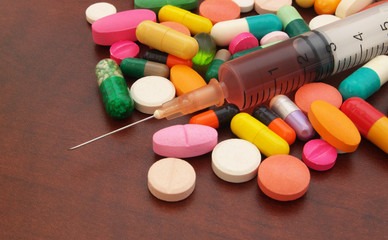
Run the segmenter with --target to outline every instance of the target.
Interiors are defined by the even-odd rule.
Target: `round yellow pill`
[[[316,0],[295,0],[295,1],[298,5],[299,6],[303,8],[308,8],[313,6],[315,1]]]

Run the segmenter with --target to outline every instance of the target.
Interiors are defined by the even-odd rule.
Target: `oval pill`
[[[294,1],[298,4],[297,5],[303,8],[309,8],[313,6],[315,1],[316,0],[296,0]]]
[[[257,39],[253,34],[248,32],[238,34],[236,37],[235,36],[232,40],[229,45],[229,50],[231,54],[235,54],[235,53],[239,52],[259,46],[259,43]]]
[[[314,137],[315,133],[314,129],[311,124],[307,118],[303,113],[287,96],[283,95],[277,95],[271,99],[269,104],[270,108],[282,118],[289,126],[293,128],[299,140],[305,141],[309,140]]]
[[[210,64],[206,72],[205,76],[205,80],[207,83],[211,80],[210,79],[214,78],[218,80],[218,70],[222,63],[223,63],[227,61],[231,58],[231,53],[226,49],[221,49],[217,51],[215,56],[214,56],[213,60]]]
[[[137,56],[139,52],[139,47],[135,42],[131,41],[121,41],[113,44],[110,48],[110,56],[116,63],[120,65],[121,61],[125,58],[130,57],[137,57]]]
[[[309,141],[304,145],[303,149],[302,158],[305,164],[310,168],[319,171],[325,171],[331,169],[334,165],[336,161],[337,157],[337,150],[331,145],[325,141],[321,139],[314,139]]]
[[[211,34],[213,38],[218,46],[225,46],[229,45],[233,38],[239,34],[245,32],[249,32],[253,34],[257,39],[260,39],[269,32],[282,30],[282,24],[280,20],[276,15],[272,14],[265,14],[261,15],[258,15],[216,23],[211,30]]]
[[[282,31],[276,31],[269,33],[264,36],[260,41],[260,45],[264,45],[268,44],[275,43],[289,39],[289,38],[288,34]]]
[[[233,0],[233,2],[235,2],[240,8],[241,13],[245,13],[249,12],[253,9],[254,5],[254,0]]]
[[[335,15],[341,18],[344,18],[358,12],[359,11],[373,2],[373,0],[338,0],[339,2],[335,12]]]
[[[215,42],[209,33],[199,33],[194,36],[194,38],[198,43],[199,48],[197,54],[192,58],[192,62],[197,65],[201,66],[208,65],[213,59],[216,53],[216,46]]]
[[[158,13],[160,9],[161,8],[166,5],[172,5],[183,9],[190,10],[194,9],[196,8],[198,4],[198,0],[180,0],[176,1],[166,0],[134,0],[134,8],[137,9],[148,9],[153,11],[156,13]]]
[[[245,140],[241,139],[229,139],[221,142],[216,145],[212,152],[212,168],[214,173],[220,178],[228,182],[239,183],[246,182],[254,178],[257,174],[257,170],[259,165],[261,161],[261,156],[260,152],[255,145]]]
[[[286,6],[291,6],[292,2],[292,0],[269,0],[271,1],[265,0],[255,0],[255,11],[259,14],[275,13],[282,7],[288,5]]]
[[[197,124],[206,125],[215,128],[223,127],[230,124],[231,119],[238,113],[239,113],[239,110],[237,106],[233,104],[226,104],[222,106],[214,109],[215,110],[209,110],[196,115],[191,118],[189,123],[192,124]]]
[[[203,16],[203,17],[207,18],[214,24],[218,22],[230,20],[239,18],[240,16],[240,8],[235,2],[228,0],[206,0],[201,3],[199,7],[199,15]]]
[[[197,41],[193,38],[175,30],[166,26],[150,21],[142,21],[138,26],[136,30],[136,35],[139,41],[140,42],[146,45],[159,50],[173,55],[183,59],[190,59],[194,57],[197,53],[199,48]]]
[[[156,20],[156,15],[153,11],[145,9],[134,9],[116,13],[99,19],[92,24],[92,32],[93,40],[96,44],[109,46],[116,42],[125,40],[132,41],[137,41],[136,30],[139,24],[144,21],[147,20],[155,22]]]
[[[129,58],[126,58],[121,62],[120,67],[124,75],[134,78],[140,78],[146,76],[158,76],[168,78],[170,70],[167,65],[161,63],[149,61],[145,60],[146,59],[133,58],[127,57]]]
[[[334,87],[325,83],[319,82],[314,82],[316,83],[311,83],[304,85],[296,91],[294,99],[296,105],[301,109],[304,114],[307,114],[310,107],[313,101],[320,100],[328,102],[337,108],[340,108],[342,101],[342,97],[340,92]]]
[[[379,55],[371,60],[360,68],[358,69],[341,82],[338,89],[342,96],[345,100],[351,97],[359,97],[363,99],[367,98],[380,89],[380,87],[388,81],[388,55]]]
[[[214,128],[203,125],[191,124],[184,125],[175,125],[168,127],[162,129],[154,133],[153,138],[153,150],[156,154],[167,157],[187,158],[192,157],[199,156],[207,153],[213,150],[216,145],[218,141],[218,133]]]
[[[270,198],[280,201],[290,201],[295,200],[303,196],[307,192],[310,181],[310,173],[306,165],[299,159],[290,155],[277,155],[266,158],[259,166],[258,171],[258,184],[262,192]]]
[[[388,119],[386,115],[379,111],[370,104],[361,98],[357,97],[353,97],[348,99],[342,104],[341,109],[352,121],[354,123],[361,134],[362,135],[386,153],[388,154]]]
[[[341,20],[342,19],[334,15],[328,14],[322,14],[317,16],[316,16],[310,20],[309,25],[310,29],[313,30],[331,23],[335,22],[339,20]]]
[[[129,116],[132,112],[134,107],[134,103],[132,99],[129,94],[129,90],[126,82],[119,67],[115,61],[111,59],[103,59],[96,65],[95,72],[97,78],[97,82],[99,86],[99,90],[101,94],[105,108],[107,112],[110,116],[114,118],[121,119]]]
[[[273,132],[266,126],[262,123],[247,113],[237,113],[232,119],[230,126],[232,131],[236,136],[240,138],[248,141],[252,143],[266,156],[270,156],[280,154],[289,154],[289,146],[286,141],[279,136]]]
[[[320,15],[323,14],[333,14],[335,13],[338,6],[341,1],[342,0],[315,0],[314,5],[314,9],[316,13]]]
[[[283,26],[283,30],[288,34],[290,38],[294,37],[306,32],[310,31],[310,28],[296,9],[295,7],[291,6],[285,5],[278,10],[276,14],[279,18],[281,21]]]
[[[167,26],[188,36],[191,36],[190,30],[185,26],[182,24],[175,22],[169,21],[165,21],[167,22],[163,22],[159,23],[165,26]]]
[[[183,94],[191,91],[206,85],[206,84],[205,80],[201,77],[201,75],[191,68],[185,65],[174,65],[170,70],[170,78],[171,82],[175,85],[177,95],[179,96]]]
[[[130,91],[131,96],[135,103],[135,108],[139,111],[146,114],[153,114],[155,110],[159,108],[161,105],[175,97],[175,88],[173,84],[167,79],[163,77],[155,76],[147,76],[139,79],[132,84]]]
[[[161,200],[172,202],[180,201],[190,196],[195,189],[196,175],[194,168],[187,162],[183,160],[175,158],[166,158],[159,160],[153,164],[148,171],[147,177],[148,181],[148,188],[152,195]]]
[[[337,108],[329,103],[324,101],[318,100],[312,103],[309,110],[308,117],[310,121],[314,128],[323,139],[336,148],[341,151],[346,152],[354,152],[357,148],[361,140],[360,134],[353,122],[342,112]]]
[[[101,18],[105,17],[109,15],[115,14],[117,11],[116,7],[113,5],[109,3],[103,2],[99,2],[91,5],[86,9],[85,13],[87,21],[91,24],[92,24],[97,20]]]
[[[199,15],[192,13],[189,11],[170,5],[166,5],[161,8],[158,14],[158,18],[160,22],[171,21],[180,23],[186,26],[190,31],[194,35],[202,32],[209,33],[213,26],[212,22],[208,19]]]
[[[148,60],[165,64],[170,68],[176,65],[185,65],[189,67],[192,67],[193,64],[191,59],[185,59],[179,58],[175,56],[155,49],[150,49],[152,50],[148,50],[144,55],[143,58]]]

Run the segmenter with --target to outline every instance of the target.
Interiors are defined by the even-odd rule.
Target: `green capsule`
[[[111,59],[103,59],[96,65],[95,72],[100,93],[101,93],[104,105],[107,112],[110,116],[117,119],[121,119],[127,117],[132,113],[134,106],[134,102],[129,94],[129,90],[127,84],[119,67],[115,61]]]
[[[166,5],[171,5],[184,9],[188,10],[192,10],[197,7],[198,3],[198,0],[134,0],[134,5],[135,9],[148,9],[153,11],[157,14],[162,6]]]
[[[202,32],[195,35],[194,38],[197,40],[199,47],[198,53],[192,58],[192,62],[197,65],[202,66],[209,64],[213,59],[215,55],[216,51],[216,44],[214,40],[210,34]]]
[[[290,38],[294,37],[306,32],[310,31],[308,24],[307,24],[299,13],[293,6],[285,5],[278,10],[276,14],[280,19],[282,23],[284,31],[288,34]]]
[[[125,76],[136,78],[140,78],[146,76],[159,76],[167,78],[169,77],[169,72],[170,70],[167,65],[164,64],[137,58],[132,58],[128,57],[128,58],[123,59],[120,65],[120,67]]]
[[[214,78],[218,80],[218,71],[221,64],[229,60],[231,56],[231,54],[228,50],[224,49],[219,49],[221,50],[218,50],[213,60],[210,64],[206,72],[205,79],[207,83],[211,80],[210,79]]]

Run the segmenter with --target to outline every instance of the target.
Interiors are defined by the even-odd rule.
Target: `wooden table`
[[[146,117],[146,115],[136,112],[127,119],[121,121],[113,120],[105,113],[95,79],[94,68],[98,61],[109,56],[109,48],[95,45],[92,40],[90,24],[85,20],[85,9],[95,1],[6,0],[2,5],[0,19],[0,51],[1,55],[0,104],[0,239],[382,239],[388,237],[388,189],[388,156],[364,138],[355,153],[340,155],[334,168],[326,172],[311,171],[311,181],[309,189],[303,198],[290,202],[279,202],[266,197],[258,187],[256,179],[240,184],[233,184],[222,181],[211,170],[211,154],[186,160],[195,168],[197,176],[196,189],[188,199],[175,203],[167,203],[154,198],[147,189],[147,172],[150,166],[161,157],[153,153],[151,136],[159,129],[176,124],[186,124],[191,116],[170,120],[151,120],[74,151],[67,151],[68,148],[94,137]],[[367,100],[386,115],[388,108],[388,84]],[[119,12],[133,8],[133,1],[113,1]],[[301,158],[303,143],[299,141],[292,145],[290,154]],[[335,86],[351,72],[347,71],[325,81]],[[219,141],[234,137],[229,129],[219,129]],[[307,21],[313,16],[313,9],[301,10]],[[128,85],[132,84],[133,80],[128,79]]]

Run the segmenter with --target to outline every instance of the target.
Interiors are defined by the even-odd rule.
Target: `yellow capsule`
[[[273,155],[282,154],[289,154],[289,146],[287,142],[279,136],[272,131],[266,126],[258,120],[246,113],[238,113],[232,118],[231,123],[231,129],[234,134],[240,138],[248,141],[254,144],[264,155],[268,157]]]
[[[192,37],[179,32],[171,28],[158,23],[152,21],[146,20],[139,24],[136,30],[136,36],[139,42],[161,51],[165,52],[180,58],[185,59],[190,59],[194,57],[197,53],[199,48],[198,42]]]
[[[208,19],[199,15],[192,13],[189,11],[170,5],[164,5],[160,10],[158,14],[158,18],[160,22],[171,21],[180,23],[186,26],[190,31],[194,35],[201,32],[210,33],[213,26],[212,22]]]

